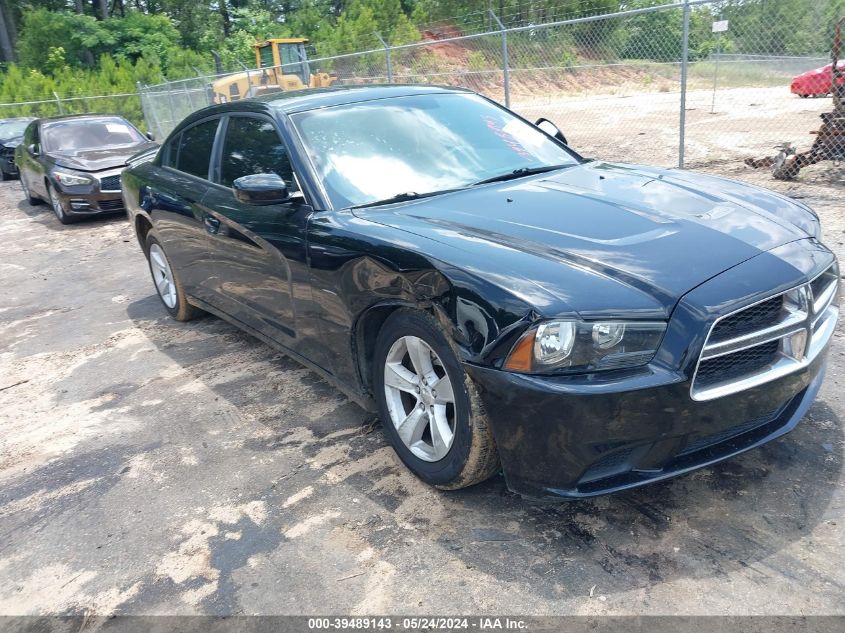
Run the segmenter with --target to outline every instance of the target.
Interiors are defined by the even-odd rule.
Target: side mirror
[[[237,200],[247,204],[267,206],[287,202],[290,198],[285,181],[279,176],[273,173],[266,174],[256,174],[244,176],[234,180],[232,190]]]
[[[145,136],[151,141],[153,141],[155,140],[154,136],[151,132],[147,132]]]
[[[30,144],[27,149],[28,149],[29,153],[34,156],[38,156],[40,153],[38,144]]]
[[[540,118],[535,122],[535,126],[550,136],[555,138],[567,146],[568,142],[565,136],[554,123],[545,118]]]

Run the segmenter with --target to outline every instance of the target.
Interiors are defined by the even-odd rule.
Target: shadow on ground
[[[386,446],[379,429],[367,428],[372,419],[313,373],[212,316],[184,325],[165,320],[156,296],[130,304],[128,314],[158,348],[190,373],[210,358],[223,356],[236,348],[249,349],[281,372],[278,380],[295,380],[308,388],[308,398],[338,402],[329,416],[308,416],[303,403],[284,403],[272,383],[260,378],[211,384],[219,398],[239,408],[255,408],[257,400],[265,410],[254,418],[269,431],[243,443],[244,450],[257,453],[299,449],[304,465],[331,447],[341,448],[347,463],[368,462],[341,482],[344,498],[365,497],[384,509],[356,531],[378,551],[388,553],[405,545],[398,523],[410,523],[428,544],[444,549],[467,566],[502,580],[529,582],[533,590],[548,598],[588,594],[597,585],[603,593],[624,592],[687,576],[723,576],[739,569],[759,574],[761,582],[774,571],[797,580],[818,576],[818,570],[793,558],[782,569],[773,555],[806,536],[822,521],[837,487],[841,469],[843,440],[841,420],[825,402],[818,401],[794,433],[735,459],[671,481],[592,500],[539,505],[508,492],[501,475],[470,489],[448,493],[425,489],[424,495],[440,507],[428,514],[425,504],[412,503],[421,486],[394,458],[371,462],[367,458]],[[201,331],[212,337],[180,343],[171,332],[188,328]],[[311,439],[299,441],[295,430],[308,429]],[[345,428],[358,432],[332,438],[332,434]],[[320,484],[319,471],[313,471],[311,484]],[[308,514],[308,505],[298,508],[302,517]]]

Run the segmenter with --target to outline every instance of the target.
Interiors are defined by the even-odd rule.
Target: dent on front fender
[[[309,257],[314,318],[319,322],[327,368],[341,380],[366,391],[355,356],[363,351],[355,348],[356,330],[372,311],[388,308],[408,307],[428,311],[437,318],[448,338],[453,342],[463,360],[483,364],[489,363],[513,327],[532,312],[530,307],[500,288],[476,276],[445,264],[437,256],[438,244],[367,221],[366,233],[356,226],[361,220],[336,214],[316,214],[309,226]]]

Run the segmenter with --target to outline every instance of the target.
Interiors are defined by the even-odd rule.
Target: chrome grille
[[[100,191],[121,191],[120,178],[120,174],[115,175],[108,176],[100,178]]]
[[[780,295],[761,302],[737,313],[724,318],[715,325],[710,335],[710,342],[724,341],[766,328],[777,323],[784,307],[784,297]]]
[[[706,359],[701,362],[698,369],[697,380],[699,387],[712,385],[726,380],[730,380],[766,367],[776,359],[780,346],[779,341],[776,340],[721,356]]]
[[[741,391],[777,379],[806,367],[824,347],[834,330],[838,314],[837,298],[839,283],[839,268],[834,264],[811,281],[788,291],[755,303],[718,319],[711,328],[701,354],[691,385],[691,395],[694,400],[710,400]]]

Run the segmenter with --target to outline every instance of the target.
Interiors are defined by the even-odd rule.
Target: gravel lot
[[[405,470],[384,443],[377,422],[312,373],[212,316],[183,325],[166,317],[148,277],[146,263],[124,217],[61,227],[47,207],[24,204],[18,183],[0,184],[0,261],[4,290],[0,298],[0,613],[265,614],[337,613],[662,614],[845,614],[845,485],[843,447],[845,339],[841,323],[834,340],[827,380],[817,403],[794,433],[728,463],[668,482],[587,502],[537,506],[507,492],[501,476],[469,490],[446,494],[424,486]],[[722,171],[774,185],[813,204],[822,215],[827,244],[845,256],[844,190],[813,182],[786,185],[732,166]]]
[[[777,154],[775,146],[788,141],[801,151],[809,150],[816,138],[810,133],[821,125],[820,114],[833,109],[831,98],[802,99],[790,93],[787,80],[782,87],[725,88],[718,90],[714,111],[712,90],[690,90],[687,95],[686,114],[685,159],[687,167],[700,167],[715,163],[727,166],[741,163],[744,158],[758,158]],[[563,96],[556,94],[527,98],[515,97],[513,108],[531,121],[541,116],[553,120],[567,136],[573,146],[585,156],[628,162],[674,166],[678,163],[680,96],[678,92],[644,92],[640,91],[622,95],[597,95]],[[831,162],[806,169],[803,180],[845,185],[845,168],[830,170]]]

